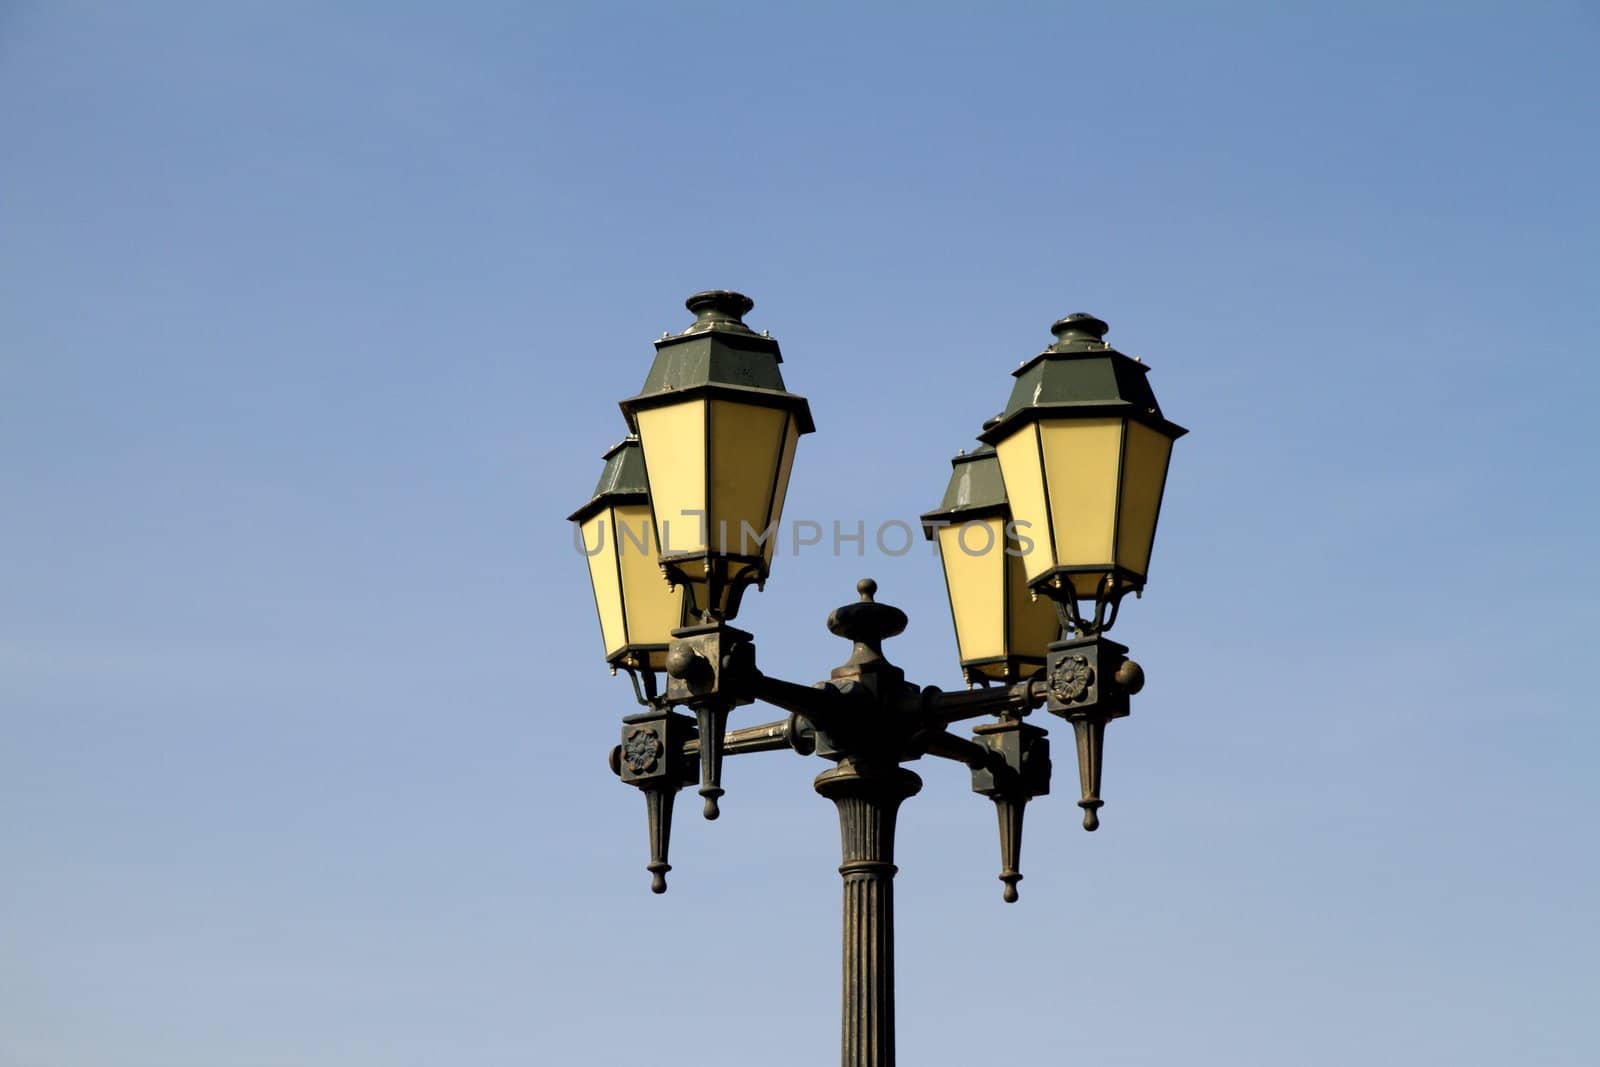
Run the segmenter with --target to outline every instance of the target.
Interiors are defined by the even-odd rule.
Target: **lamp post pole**
[[[921,790],[921,778],[905,768],[863,765],[848,761],[817,776],[816,791],[835,801],[840,817],[843,860],[839,870],[843,880],[842,1063],[848,1067],[891,1067],[895,1062],[894,969],[894,846],[897,812],[902,801]]]
[[[1144,379],[1145,365],[1106,346],[1102,320],[1075,314],[1055,323],[1056,344],[1021,366],[1007,410],[984,425],[983,448],[958,456],[942,508],[923,517],[928,536],[939,541],[968,690],[951,693],[910,683],[881,648],[909,622],[900,609],[877,602],[874,580],[857,583],[858,600],[830,613],[828,629],[853,644],[848,659],[813,687],[779,679],[759,670],[753,636],[732,626],[744,590],[765,583],[797,438],[814,430],[807,402],[784,387],[776,341],[743,325],[753,302],[738,293],[707,290],[686,301],[696,320],[680,334],[663,336],[643,392],[621,404],[633,434],[611,450],[594,498],[571,516],[583,535],[609,664],[628,673],[644,711],[625,717],[611,769],[646,796],[652,892],[665,892],[675,795],[698,782],[705,819],[718,818],[724,757],[788,748],[833,763],[815,778],[815,790],[835,804],[841,825],[842,931],[842,1067],[895,1067],[894,842],[899,806],[921,790],[922,779],[903,765],[928,756],[960,762],[971,771],[972,790],[996,803],[1003,899],[1016,902],[1025,804],[1049,791],[1052,770],[1047,732],[1025,719],[1038,706],[1072,724],[1086,830],[1097,830],[1105,725],[1126,714],[1145,677],[1124,646],[1105,638],[1125,593],[1142,591],[1172,442],[1185,431],[1164,420]],[[757,700],[790,713],[786,719],[729,731],[730,713]],[[1029,557],[1013,520],[1033,530],[1043,550]],[[957,721],[991,716],[967,739],[950,731]],[[987,533],[986,549],[974,554],[964,535],[973,526]],[[668,534],[671,523],[700,530],[681,541]],[[648,522],[658,537],[640,539],[630,524]]]

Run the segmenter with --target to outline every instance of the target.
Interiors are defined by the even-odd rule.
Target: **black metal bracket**
[[[875,602],[876,582],[858,582],[859,600],[832,612],[828,629],[853,643],[851,655],[824,680],[810,687],[767,675],[757,668],[753,636],[718,620],[677,630],[666,657],[664,692],[650,692],[651,711],[625,719],[623,744],[613,753],[613,765],[624,780],[643,789],[650,803],[653,890],[663,889],[673,793],[698,779],[707,819],[717,817],[724,756],[785,748],[851,766],[854,777],[892,776],[903,763],[930,756],[961,762],[971,770],[973,790],[996,802],[1001,840],[1001,874],[1007,902],[1016,900],[1023,815],[1028,800],[1049,793],[1051,763],[1046,730],[1023,721],[1039,705],[1074,724],[1086,830],[1097,828],[1104,723],[1129,714],[1129,699],[1142,686],[1143,672],[1127,656],[1126,647],[1097,634],[1058,641],[1050,647],[1045,668],[1035,677],[1010,684],[951,692],[915,686],[883,655],[882,642],[904,630],[908,619],[899,609]],[[733,731],[726,728],[731,709],[757,700],[790,712],[788,719]],[[954,722],[995,715],[999,721],[976,726],[970,740],[949,732]],[[676,706],[694,712],[694,720],[670,710]]]
[[[1093,831],[1099,827],[1098,810],[1104,805],[1100,796],[1105,726],[1110,720],[1130,715],[1130,698],[1144,686],[1143,668],[1127,657],[1128,648],[1097,634],[1055,642],[1049,647],[1044,680],[1047,710],[1073,723],[1078,757],[1084,830]]]
[[[651,856],[647,869],[652,873],[652,891],[659,894],[666,891],[665,874],[671,869],[668,860],[673,807],[677,791],[694,780],[694,763],[686,749],[698,736],[693,720],[663,707],[624,718],[621,743],[611,751],[611,768],[624,782],[640,789],[646,798]]]

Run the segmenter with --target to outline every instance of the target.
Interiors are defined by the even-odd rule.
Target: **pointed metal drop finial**
[[[1008,904],[1018,901],[1017,883],[1023,878],[1019,868],[1025,810],[1030,798],[1048,793],[1051,773],[1048,738],[1044,730],[1013,717],[975,727],[976,740],[990,750],[990,757],[972,769],[972,789],[989,797],[995,802],[1000,839],[1001,865],[999,879],[1004,885],[1003,898]]]
[[[1084,811],[1083,828],[1087,831],[1096,831],[1101,823],[1097,812],[1103,805],[1100,795],[1105,726],[1104,719],[1075,719],[1073,723],[1076,739],[1082,797],[1078,804]]]
[[[720,816],[719,799],[725,792],[720,783],[727,720],[730,708],[719,705],[704,705],[696,709],[700,743],[700,786],[698,792],[704,798],[703,817],[711,822]]]
[[[1004,883],[1003,900],[1008,903],[1015,903],[1018,899],[1017,884],[1023,877],[1019,871],[1020,853],[1026,796],[1006,796],[998,795],[993,798],[997,809],[1001,846],[1002,870],[998,877]]]
[[[654,706],[650,711],[624,717],[622,729],[622,743],[612,750],[610,758],[611,769],[625,782],[638,788],[645,797],[650,857],[646,868],[652,876],[651,891],[658,894],[666,891],[665,874],[672,869],[668,861],[673,809],[677,791],[693,780],[693,766],[683,749],[693,737],[694,727],[689,717]]]
[[[665,875],[672,868],[667,861],[670,839],[672,813],[677,787],[658,787],[642,789],[646,800],[651,852],[651,859],[646,869],[652,874],[651,891],[656,894],[665,893],[667,886]]]

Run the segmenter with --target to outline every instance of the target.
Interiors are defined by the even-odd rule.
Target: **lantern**
[[[742,320],[754,302],[739,293],[718,290],[697,293],[685,302],[697,319],[680,334],[656,341],[657,355],[640,394],[621,403],[622,410],[641,440],[662,565],[671,580],[688,586],[694,612],[707,620],[733,619],[744,587],[763,582],[768,574],[798,437],[815,429],[806,399],[787,392],[777,365],[782,361],[777,341],[746,326]]]
[[[1024,557],[1029,586],[1063,600],[1076,618],[1076,598],[1093,598],[1098,620],[1108,603],[1113,610],[1124,594],[1144,588],[1172,444],[1187,431],[1163,418],[1148,382],[1146,365],[1113,349],[1102,340],[1108,328],[1103,320],[1080,312],[1054,323],[1055,343],[1014,372],[1016,380],[1008,407],[979,437],[995,447],[1011,510],[1020,532],[1036,541],[1034,550]]]
[[[1026,544],[1013,537],[1010,512],[995,450],[986,445],[952,458],[952,476],[939,509],[922,515],[926,537],[938,543],[963,670],[969,682],[1013,682],[1029,676],[1044,667],[1047,646],[1059,636],[1060,624],[1054,603],[1028,590],[1024,560]]]
[[[605,465],[592,499],[568,518],[578,525],[588,563],[608,663],[634,671],[661,671],[672,631],[685,623],[685,598],[682,590],[672,588],[661,573],[639,439],[631,436],[604,453]]]

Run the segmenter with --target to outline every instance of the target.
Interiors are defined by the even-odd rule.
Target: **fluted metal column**
[[[892,861],[896,821],[899,803],[921,790],[921,780],[915,773],[892,764],[876,767],[848,759],[815,779],[816,791],[833,800],[839,811],[842,838],[843,940],[842,1067],[895,1067],[893,879],[897,869]]]

